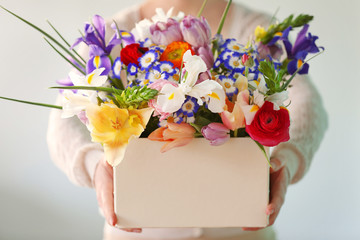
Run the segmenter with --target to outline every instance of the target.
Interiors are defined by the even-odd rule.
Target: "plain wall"
[[[285,203],[277,220],[276,226],[280,240],[315,239],[360,239],[360,233],[356,228],[360,226],[360,179],[358,171],[360,167],[359,143],[358,136],[360,132],[360,112],[358,96],[360,76],[359,68],[360,20],[358,13],[360,9],[360,2],[356,0],[331,1],[327,0],[305,0],[301,1],[285,0],[254,0],[250,2],[241,0],[249,6],[271,14],[280,6],[278,17],[282,19],[291,13],[307,13],[315,15],[315,19],[311,25],[311,31],[320,37],[318,43],[326,48],[326,53],[313,60],[311,64],[310,75],[323,97],[324,104],[329,115],[330,127],[320,149],[315,156],[311,169],[302,181],[289,188]],[[76,187],[54,166],[49,157],[46,142],[46,133],[49,109],[8,102],[0,101],[0,239],[101,239],[103,220],[98,211],[94,190]],[[40,34],[0,9],[0,96],[4,96],[50,103],[55,101],[56,91],[46,88],[56,85],[55,81],[66,76],[69,68],[65,62],[47,45]],[[45,21],[47,18],[71,41],[78,37],[78,29],[83,29],[83,22],[88,20],[95,13],[105,16],[113,15],[116,11],[140,1],[80,0],[73,1],[67,0],[58,1],[38,0],[2,0],[1,4],[36,24],[50,30]]]

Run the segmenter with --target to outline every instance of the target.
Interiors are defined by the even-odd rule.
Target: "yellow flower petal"
[[[151,116],[153,109],[149,108],[139,110],[135,109],[121,109],[113,104],[103,104],[100,106],[91,106],[86,109],[87,116],[89,120],[92,139],[95,142],[103,143],[106,159],[110,165],[115,166],[121,162],[124,156],[127,145],[132,138],[139,137],[144,130]]]

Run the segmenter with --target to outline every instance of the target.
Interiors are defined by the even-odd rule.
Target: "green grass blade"
[[[58,109],[62,109],[62,107],[60,106],[48,104],[33,102],[16,99],[3,97],[0,96],[0,99],[22,103],[33,105],[45,107]]]
[[[50,26],[57,34],[64,42],[68,47],[72,47],[71,46],[60,33],[50,22],[48,19],[47,22]],[[78,53],[75,49],[72,49],[72,50],[79,58],[80,59],[82,60],[85,65],[86,63],[86,62]]]
[[[84,68],[85,68],[85,65],[78,59],[64,46],[60,43],[53,37],[49,34],[35,25],[26,20],[12,12],[4,7],[0,5],[0,9],[1,8],[17,18],[33,28],[43,34],[53,42],[61,48],[70,56],[80,65]]]
[[[61,57],[75,68],[83,74],[85,75],[85,72],[76,65],[63,55],[60,51],[56,49],[54,45],[52,45],[44,36],[45,41],[58,53]]]

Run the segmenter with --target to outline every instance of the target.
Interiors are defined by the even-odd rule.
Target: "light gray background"
[[[360,163],[359,151],[360,117],[359,103],[360,75],[359,70],[360,18],[358,14],[360,7],[359,0],[330,1],[326,0],[317,1],[311,0],[255,0],[251,1],[240,0],[249,6],[271,14],[280,6],[279,19],[285,18],[289,13],[308,13],[316,16],[310,30],[320,36],[319,44],[326,46],[326,53],[311,62],[310,74],[323,97],[329,116],[330,127],[308,174],[301,182],[289,188],[285,204],[276,223],[279,240],[292,239],[359,239],[360,213],[359,175]],[[75,187],[52,163],[49,156],[45,139],[49,109],[0,101],[0,239],[101,239],[103,220],[98,211],[94,190]],[[0,9],[0,95],[5,96],[51,103],[55,100],[56,91],[46,89],[55,84],[55,80],[65,77],[69,68],[63,60],[47,46],[41,35]],[[49,19],[71,41],[78,37],[77,29],[82,29],[83,23],[96,13],[105,16],[113,15],[116,11],[140,1],[90,0],[64,0],[60,1],[38,0],[2,0],[1,4],[42,27],[47,27],[44,19]]]

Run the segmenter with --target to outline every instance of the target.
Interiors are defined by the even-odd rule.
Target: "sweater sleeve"
[[[303,177],[308,170],[315,153],[319,147],[328,126],[328,121],[327,114],[323,106],[321,98],[316,88],[308,77],[300,76],[293,80],[292,85],[289,89],[289,95],[291,102],[289,109],[291,121],[290,130],[290,140],[275,147],[272,153],[272,158],[277,158],[281,161],[285,161],[289,169],[291,179],[291,183],[296,183]]]
[[[103,147],[98,143],[91,142],[90,134],[85,125],[76,117],[65,119],[61,119],[61,111],[57,110],[52,110],[50,114],[48,126],[47,139],[48,146],[51,158],[57,166],[66,174],[70,181],[77,185],[87,187],[93,187],[92,181],[98,161],[104,157]],[[114,32],[110,27],[113,21],[116,21],[118,25],[121,29],[129,30],[134,27],[134,23],[139,20],[138,10],[138,6],[136,5],[118,13],[113,17],[106,20],[106,39],[109,40]],[[88,48],[86,45],[82,44],[78,51],[84,59],[88,59]],[[113,60],[120,54],[120,47],[113,48],[112,54]],[[56,104],[61,105],[62,98],[59,94]]]
[[[81,186],[92,187],[92,179],[97,163],[103,156],[103,151],[100,144],[91,142],[90,134],[85,125],[76,117],[65,119],[61,119],[61,111],[57,110],[52,110],[50,114],[48,127],[47,138],[48,146],[51,157],[54,162],[68,177],[70,181],[77,185]],[[57,104],[61,104],[61,100],[62,96],[58,95]]]

